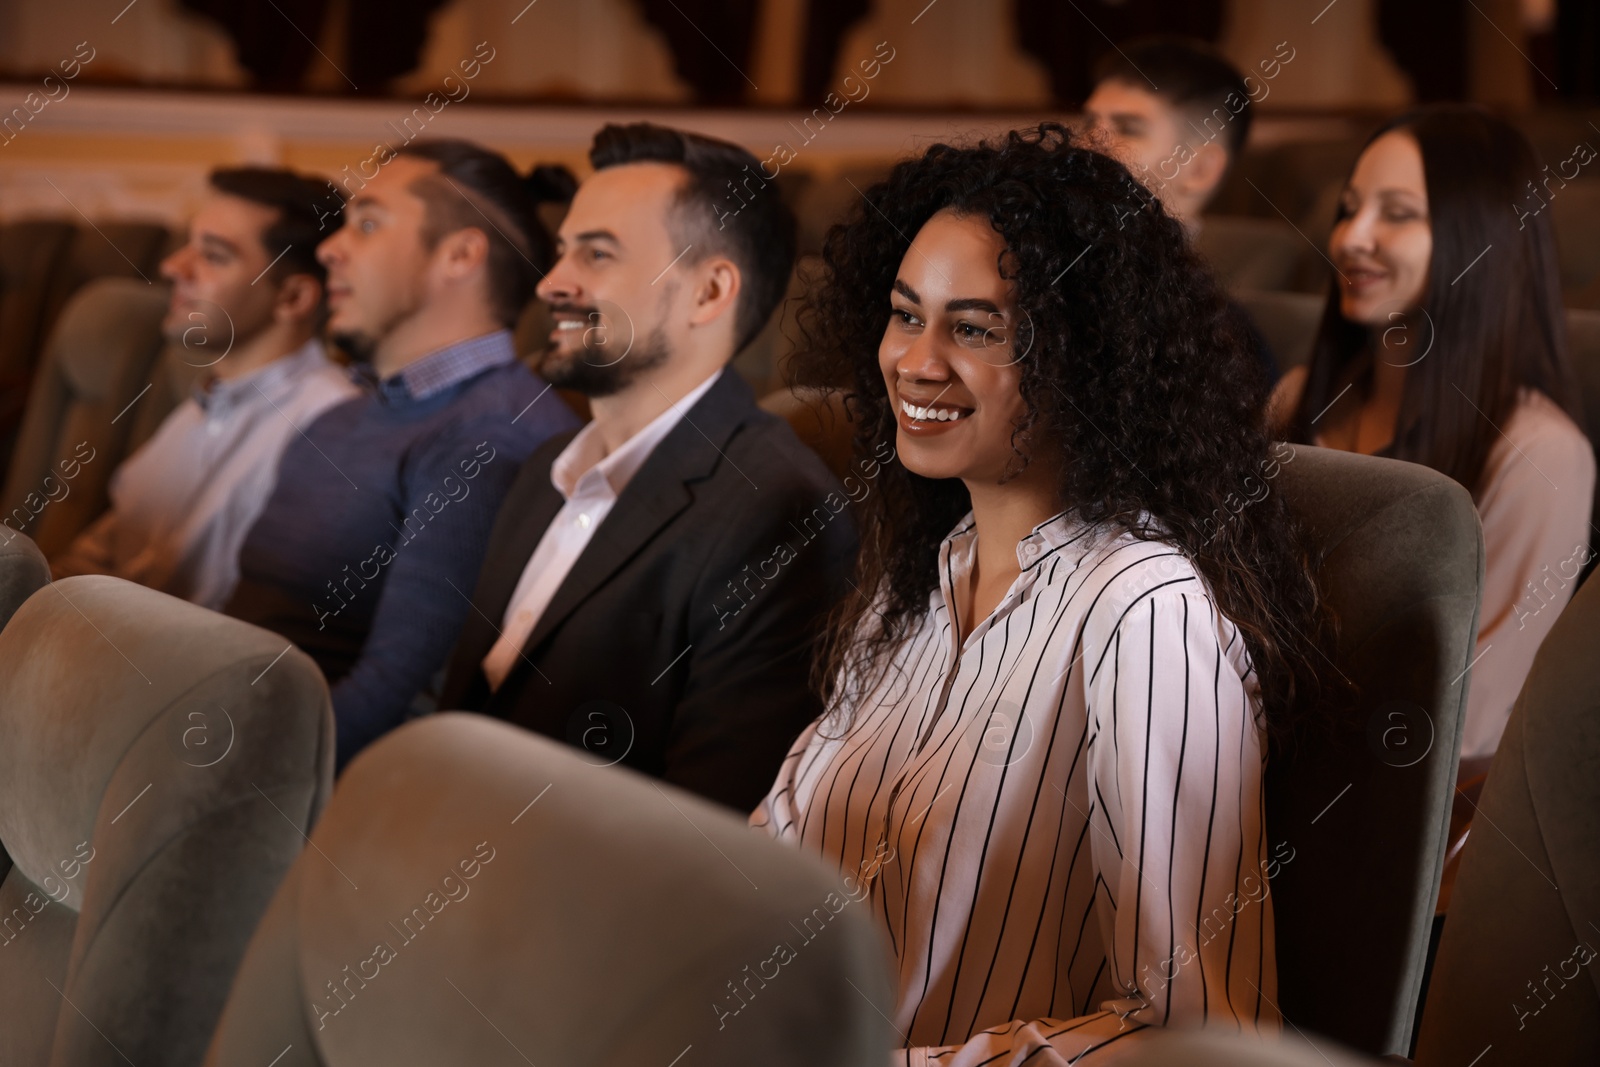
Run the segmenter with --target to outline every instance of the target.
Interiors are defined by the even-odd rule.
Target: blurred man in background
[[[325,269],[316,259],[318,206],[325,198],[325,184],[281,169],[219,169],[209,176],[209,190],[190,226],[188,241],[163,262],[161,272],[174,286],[163,332],[181,360],[205,369],[197,387],[112,477],[109,509],[51,563],[56,577],[91,573],[112,574],[217,610],[227,601],[237,581],[239,548],[272,489],[283,447],[327,408],[357,394],[346,373],[330,361],[318,336],[325,314]]]
[[[399,723],[431,686],[470,607],[469,595],[495,514],[521,462],[549,436],[577,425],[577,417],[517,358],[510,331],[551,259],[551,245],[525,185],[504,157],[463,141],[437,141],[404,147],[352,195],[341,226],[318,250],[329,275],[330,332],[365,371],[373,391],[328,411],[286,449],[276,489],[247,538],[240,558],[241,580],[227,613],[286,635],[316,660],[331,683],[341,766],[365,745]]]
[[[1202,226],[1201,215],[1244,148],[1257,101],[1270,93],[1270,77],[1293,56],[1271,58],[1269,69],[1246,78],[1214,48],[1198,40],[1158,37],[1132,42],[1107,54],[1096,68],[1094,89],[1084,106],[1084,125],[1106,140],[1114,153],[1194,238]],[[1270,382],[1279,375],[1275,357],[1244,309],[1234,302],[1233,314],[1258,355]]]

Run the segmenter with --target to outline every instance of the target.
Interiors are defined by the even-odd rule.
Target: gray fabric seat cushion
[[[1506,729],[1481,794],[1438,951],[1415,1060],[1422,1067],[1466,1064],[1492,1044],[1495,1050],[1483,1063],[1600,1063],[1600,899],[1600,614],[1600,584],[1591,579],[1581,586],[1543,642]]]
[[[0,842],[9,861],[0,886],[0,915],[19,920],[0,951],[0,1002],[7,1006],[0,1037],[0,1062],[8,1064],[197,1064],[251,932],[331,789],[332,721],[326,685],[312,662],[276,635],[118,579],[92,575],[55,582],[34,593],[0,633]]]
[[[837,875],[806,855],[758,834],[723,809],[623,768],[593,766],[586,753],[484,717],[454,713],[420,719],[377,742],[347,769],[312,844],[283,884],[254,938],[206,1061],[212,1064],[346,1064],[518,1063],[665,1067],[692,1047],[685,1064],[883,1066],[892,1046],[886,944]]]
[[[0,503],[4,516],[34,539],[48,558],[58,553],[106,507],[111,474],[128,452],[135,417],[127,412],[152,380],[152,369],[161,347],[161,323],[167,304],[167,289],[128,279],[102,279],[86,285],[71,298],[53,329],[35,379]]]
[[[50,581],[50,572],[47,562],[35,544],[29,538],[6,527],[0,525],[0,630],[8,623],[17,610],[31,595]]]
[[[1336,648],[1321,649],[1328,671],[1341,673],[1360,690],[1355,704],[1341,711],[1330,730],[1270,759],[1267,771],[1267,828],[1276,847],[1294,850],[1273,881],[1281,1009],[1297,1025],[1372,1054],[1407,1053],[1427,949],[1449,818],[1484,566],[1481,529],[1470,495],[1454,481],[1419,465],[1297,445],[1275,480],[1311,539],[1320,585],[1340,624]]]

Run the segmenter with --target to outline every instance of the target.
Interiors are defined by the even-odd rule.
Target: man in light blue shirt
[[[286,444],[327,408],[359,393],[345,372],[330,361],[317,335],[325,318],[325,269],[317,261],[318,209],[326,197],[326,185],[283,170],[248,168],[213,172],[208,195],[191,223],[188,242],[162,263],[162,274],[175,284],[163,331],[181,359],[204,370],[194,394],[177,407],[149,440],[117,469],[110,487],[111,507],[51,563],[56,577],[90,572],[115,575],[220,610],[238,581],[239,548],[275,484],[279,458]]]

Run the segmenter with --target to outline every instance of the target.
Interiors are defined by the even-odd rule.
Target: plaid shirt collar
[[[387,403],[423,400],[470,379],[487,370],[515,362],[517,358],[511,331],[500,330],[447,346],[430,353],[393,375],[376,383],[377,396]]]

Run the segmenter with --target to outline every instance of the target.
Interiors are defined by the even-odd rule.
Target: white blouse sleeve
[[[1224,1022],[1248,1029],[1278,1026],[1272,910],[1268,895],[1262,742],[1255,716],[1257,685],[1238,631],[1202,592],[1159,591],[1129,609],[1115,631],[1110,654],[1090,678],[1090,701],[1093,855],[1104,886],[1097,901],[1114,984],[1127,995],[1105,1004],[1132,1020],[1162,1025]]]

